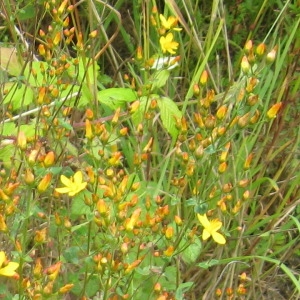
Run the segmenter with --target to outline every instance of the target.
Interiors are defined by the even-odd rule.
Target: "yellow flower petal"
[[[0,251],[0,269],[6,259],[5,252],[4,251]]]
[[[211,235],[209,231],[205,229],[204,229],[202,234],[202,238],[203,240],[207,240]]]
[[[198,219],[201,225],[205,228],[209,227],[210,225],[210,223],[206,215],[207,214],[203,215],[197,214]]]
[[[81,184],[82,182],[83,176],[81,171],[77,171],[74,175],[74,183],[77,184]]]
[[[60,188],[56,188],[55,191],[62,194],[67,193],[69,193],[70,189],[69,187],[64,187]]]
[[[216,219],[212,220],[210,223],[211,231],[215,231],[219,230],[222,226],[222,222]]]
[[[212,237],[216,243],[217,242],[218,244],[222,244],[222,245],[226,243],[226,241],[225,237],[221,234],[217,232],[213,232],[215,233],[212,233]]]
[[[63,175],[61,175],[60,178],[61,181],[65,186],[70,187],[72,186],[72,180],[71,180],[65,176]]]
[[[10,277],[15,275],[15,270],[18,268],[19,264],[15,262],[9,262],[7,266],[3,268],[0,269],[0,275],[6,276]]]

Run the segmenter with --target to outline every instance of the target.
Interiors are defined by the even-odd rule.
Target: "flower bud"
[[[222,120],[226,114],[227,113],[227,109],[228,109],[226,105],[222,105],[217,111],[216,115],[217,119]]]
[[[30,185],[34,183],[35,179],[34,175],[31,170],[32,169],[26,169],[25,172],[24,180],[26,184]]]
[[[174,231],[173,227],[168,227],[165,233],[165,237],[169,240],[173,237],[174,233]]]
[[[45,167],[49,167],[53,165],[55,160],[55,155],[53,151],[50,151],[50,153],[49,151],[45,157],[43,162]]]
[[[223,162],[219,165],[218,172],[222,174],[223,173],[226,171],[227,167],[227,163],[225,162]]]
[[[25,149],[26,151],[27,145],[27,140],[24,132],[23,131],[19,131],[17,138],[17,145],[20,149],[24,151]]]
[[[177,215],[175,215],[174,219],[176,224],[179,226],[181,226],[183,223],[182,219]]]
[[[241,64],[241,68],[244,74],[245,72],[245,74],[249,73],[249,72],[251,68],[250,64],[246,56],[243,56]]]
[[[250,117],[250,112],[247,113],[243,116],[238,119],[238,126],[242,128],[243,128],[247,125],[248,125]]]
[[[208,78],[208,74],[207,70],[204,70],[201,75],[200,78],[199,82],[201,83],[199,84],[203,86],[206,85]]]
[[[282,102],[280,102],[275,104],[268,110],[267,115],[267,117],[270,119],[274,119],[276,116],[278,112],[282,105]]]
[[[256,54],[260,56],[261,56],[265,53],[266,49],[266,45],[263,43],[262,43],[258,45],[256,49]]]
[[[267,54],[266,59],[266,61],[269,63],[273,63],[275,60],[276,59],[277,47],[275,47]]]
[[[89,35],[90,38],[95,38],[97,36],[98,32],[99,31],[96,30],[92,31]]]
[[[52,175],[53,174],[49,173],[45,175],[42,179],[37,187],[37,190],[41,193],[45,192],[49,186],[51,182],[52,176]]]
[[[65,294],[69,292],[74,286],[74,284],[67,284],[65,285],[59,289],[59,294]]]
[[[249,54],[253,48],[253,44],[252,40],[248,40],[245,45],[244,49],[247,54]]]

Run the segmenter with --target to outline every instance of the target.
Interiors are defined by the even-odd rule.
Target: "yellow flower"
[[[178,18],[174,17],[176,16],[170,16],[167,20],[161,13],[160,15],[159,18],[160,16],[161,25],[167,30],[173,29],[174,30],[179,31],[182,29],[174,26],[176,26],[178,22]]]
[[[223,235],[217,232],[222,226],[222,222],[220,220],[216,219],[209,221],[205,213],[204,215],[197,214],[198,219],[202,226],[204,227],[202,236],[203,240],[207,240],[211,235],[214,240],[214,241],[220,244],[225,244],[226,242],[226,240]]]
[[[173,50],[177,50],[179,44],[173,40],[174,37],[172,33],[168,33],[165,38],[163,35],[160,39],[160,43],[163,53],[169,52],[170,54],[174,54],[177,53]]]
[[[55,188],[56,192],[61,193],[61,194],[68,193],[69,196],[73,196],[75,195],[84,189],[86,188],[87,182],[83,182],[83,175],[81,171],[77,171],[74,176],[69,179],[65,176],[63,175],[62,174],[60,178],[62,183],[66,186],[61,188]]]
[[[19,264],[15,262],[7,262],[6,256],[4,251],[0,251],[0,275],[5,276],[11,277],[15,275],[16,274],[15,270],[19,267]]]

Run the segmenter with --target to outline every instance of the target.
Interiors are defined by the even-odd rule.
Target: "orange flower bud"
[[[251,68],[250,64],[246,56],[243,56],[241,64],[241,68],[244,74],[245,72],[245,74],[249,73],[249,72]]]
[[[199,84],[203,86],[206,85],[208,78],[208,74],[207,70],[204,70],[201,75],[200,78],[199,82],[201,83]]]
[[[140,105],[140,101],[138,100],[134,101],[130,106],[129,109],[130,113],[132,113],[136,112]]]
[[[38,230],[35,232],[34,242],[38,244],[41,244],[45,242],[46,240],[47,228],[42,228],[44,229]]]
[[[58,226],[60,226],[62,223],[61,219],[57,212],[54,214],[55,218],[55,224]]]
[[[156,292],[160,292],[162,288],[160,283],[157,282],[154,286],[154,291]]]
[[[200,89],[198,84],[194,84],[193,89],[193,94],[194,96],[198,96],[200,93]]]
[[[66,6],[68,2],[68,0],[64,0],[61,4],[59,8],[58,9],[57,13],[60,15],[62,15],[64,13]]]
[[[127,254],[128,252],[128,243],[123,243],[121,246],[121,251],[123,254]]]
[[[61,32],[57,32],[53,40],[53,43],[56,47],[58,45],[61,40]]]
[[[52,176],[52,175],[53,174],[49,173],[45,175],[40,182],[37,187],[37,190],[41,193],[45,192],[49,186],[51,182]]]
[[[254,115],[250,118],[250,122],[251,124],[255,124],[258,120],[260,116],[260,114],[259,110],[256,110]]]
[[[48,275],[48,278],[52,281],[54,281],[57,277],[59,273],[61,268],[62,262],[57,262],[57,263],[51,266],[46,269],[45,269],[44,273]]]
[[[106,216],[108,213],[108,209],[107,205],[103,199],[100,199],[97,203],[97,209],[99,213],[103,216]]]
[[[147,144],[143,149],[143,153],[147,153],[152,151],[151,150],[153,142],[153,137],[151,137]]]
[[[182,219],[177,215],[175,215],[174,219],[176,224],[179,226],[181,226],[183,223]]]
[[[222,294],[222,290],[219,288],[218,288],[215,293],[217,297],[220,297]]]
[[[262,43],[258,45],[256,49],[256,54],[260,56],[261,56],[265,53],[266,47],[267,46],[263,43]]]
[[[125,270],[125,274],[128,274],[129,273],[137,267],[137,266],[143,261],[139,259],[139,260],[134,261],[132,264],[128,265],[128,266]]]
[[[131,218],[126,220],[126,222],[125,227],[127,231],[132,231],[138,220],[142,210],[140,209],[142,208],[139,208],[135,210],[132,215]]]
[[[129,130],[128,127],[123,127],[122,130],[121,128],[119,132],[121,136],[125,136],[128,135]]]
[[[10,198],[9,199],[8,194],[7,196],[1,188],[0,191],[0,199],[4,201],[8,201]]]
[[[41,56],[45,56],[46,52],[45,46],[43,44],[39,44],[38,49],[38,51]]]
[[[141,184],[140,182],[137,182],[133,183],[131,187],[131,191],[136,191],[140,188]]]
[[[240,284],[237,289],[237,293],[240,295],[246,295],[247,294],[247,290],[244,286],[243,284]]]
[[[243,187],[243,188],[247,186],[248,186],[249,182],[249,180],[247,179],[243,179],[239,181],[238,184],[239,187]]]
[[[231,128],[232,127],[238,122],[239,118],[238,116],[235,116],[232,120],[229,126]]]
[[[226,183],[228,184],[224,184],[222,187],[222,191],[225,193],[228,193],[232,191],[233,187],[231,183]]]
[[[24,151],[25,149],[26,151],[27,145],[27,140],[24,132],[23,131],[19,131],[18,133],[17,140],[17,145],[20,149]]]
[[[282,102],[280,102],[275,104],[268,110],[267,115],[267,117],[270,119],[274,119],[276,116],[278,112],[282,105]]]
[[[33,274],[36,279],[38,279],[42,277],[42,273],[43,267],[41,262],[41,258],[37,258],[33,271]]]
[[[118,107],[113,117],[112,121],[111,121],[113,125],[117,124],[120,114],[120,108],[121,110],[120,106],[119,109]]]
[[[166,229],[165,236],[168,240],[172,238],[174,234],[174,230],[173,227],[169,227]]]
[[[41,29],[39,31],[40,38],[41,36],[42,38],[45,37],[46,33]]]
[[[93,138],[94,137],[91,123],[89,119],[86,119],[85,125],[86,133],[85,135],[87,139],[92,140]]]
[[[242,128],[243,128],[248,125],[250,117],[250,112],[247,113],[243,116],[238,119],[238,126]]]
[[[225,151],[222,151],[220,157],[219,156],[219,161],[222,162],[226,161],[228,154],[229,149],[230,149],[231,144],[229,141],[225,146]]]
[[[8,228],[6,224],[5,218],[1,213],[0,215],[0,232],[7,232],[8,230]]]
[[[204,124],[207,129],[211,129],[215,127],[216,124],[216,120],[214,116],[212,115],[208,115],[205,119]]]
[[[245,45],[244,49],[247,54],[250,53],[250,52],[253,48],[253,44],[252,40],[248,40]]]
[[[49,151],[45,157],[43,162],[45,167],[49,167],[53,165],[55,160],[55,155],[53,151],[50,151],[50,153]]]
[[[97,30],[93,30],[95,31],[92,31],[89,35],[90,38],[94,38],[98,35],[98,31]]]
[[[54,282],[52,281],[48,282],[47,284],[43,289],[43,294],[48,295],[50,296],[53,292],[53,288]]]
[[[253,106],[257,103],[259,99],[258,95],[251,94],[247,99],[247,104],[251,106]]]
[[[60,294],[64,294],[69,292],[74,286],[74,284],[66,284],[66,285],[60,288],[59,291]]]
[[[172,246],[170,246],[163,252],[165,256],[169,257],[173,255],[174,251],[174,247]]]
[[[242,198],[243,196],[243,200],[247,200],[250,196],[250,191],[248,190],[246,190],[243,194]]]
[[[228,109],[226,105],[222,105],[217,111],[216,115],[217,119],[222,120],[226,114]]]
[[[234,207],[233,206],[232,213],[234,214],[238,213],[240,211],[242,204],[240,200],[239,199]]]
[[[226,171],[227,167],[227,163],[225,162],[223,162],[219,165],[218,172],[222,174],[223,173]]]
[[[250,167],[251,162],[254,156],[254,154],[252,153],[250,154],[249,154],[244,164],[244,170],[248,170]]]
[[[140,46],[138,46],[137,51],[137,55],[136,56],[137,60],[142,60],[143,58],[142,47]]]

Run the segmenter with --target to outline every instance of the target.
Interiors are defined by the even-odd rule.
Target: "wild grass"
[[[1,134],[0,151],[1,167],[0,176],[0,295],[5,299],[287,299],[298,299],[300,294],[299,269],[299,181],[299,62],[299,4],[291,1],[211,1],[131,1],[36,1],[2,0],[0,8],[0,67]]]

